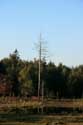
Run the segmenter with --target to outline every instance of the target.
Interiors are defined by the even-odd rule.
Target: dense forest
[[[38,60],[34,59],[34,61],[26,61],[21,59],[17,50],[16,50],[11,54],[10,54],[8,58],[3,58],[5,59],[0,60],[0,96],[4,95],[5,96],[21,96],[19,97],[26,96],[28,97],[37,96],[38,84]],[[71,68],[66,66],[61,63],[57,66],[52,62],[50,62],[48,63],[43,60],[41,62],[41,82],[44,82],[44,95],[45,97],[60,98],[82,98],[83,94],[83,65],[79,65],[78,67],[73,67]]]

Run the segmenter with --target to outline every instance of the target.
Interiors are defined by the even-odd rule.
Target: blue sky
[[[51,60],[57,64],[60,62],[68,66],[75,66],[81,64],[83,64],[83,17],[83,0],[0,0],[0,59],[5,58],[3,57],[8,57],[9,53],[11,53],[17,48],[19,52],[22,59],[26,59],[31,60],[37,56],[37,53],[35,49],[35,45],[34,44],[38,41],[40,32],[41,32],[43,37],[47,42],[48,53],[49,57],[48,60]]]

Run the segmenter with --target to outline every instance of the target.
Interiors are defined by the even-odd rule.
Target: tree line
[[[11,96],[18,96],[22,97],[26,96],[29,97],[33,96],[37,96],[38,90],[38,60],[34,59],[34,61],[32,61],[22,60],[19,55],[19,53],[16,49],[12,54],[10,54],[8,58],[3,58],[5,59],[0,60],[0,95]],[[66,66],[61,63],[57,66],[52,62],[47,63],[45,60],[42,60],[41,63],[41,83],[44,82],[44,95],[45,97],[58,98],[82,98],[83,96],[83,65],[80,65],[76,67],[72,67],[72,68]]]

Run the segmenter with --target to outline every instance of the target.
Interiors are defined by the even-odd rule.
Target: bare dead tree
[[[39,39],[39,40],[37,44],[36,45],[38,53],[38,99],[40,102],[40,93],[42,97],[41,96],[42,102],[43,104],[44,96],[44,80],[41,79],[41,62],[44,60],[46,60],[46,54],[47,52],[45,44],[47,43],[43,40],[41,33]],[[38,112],[39,112],[39,111],[38,110]]]

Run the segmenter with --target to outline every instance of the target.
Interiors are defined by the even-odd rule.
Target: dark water
[[[74,114],[74,115],[79,114],[83,114],[83,109],[78,108],[72,109],[74,108],[70,108],[58,107],[60,108],[52,107],[44,107],[43,109],[43,114],[48,115],[54,115],[52,114],[57,115],[61,115]],[[38,108],[33,108],[35,109],[25,107],[24,109],[28,112],[26,113],[33,114],[38,114]],[[42,108],[39,108],[39,114],[41,114],[42,112]]]

